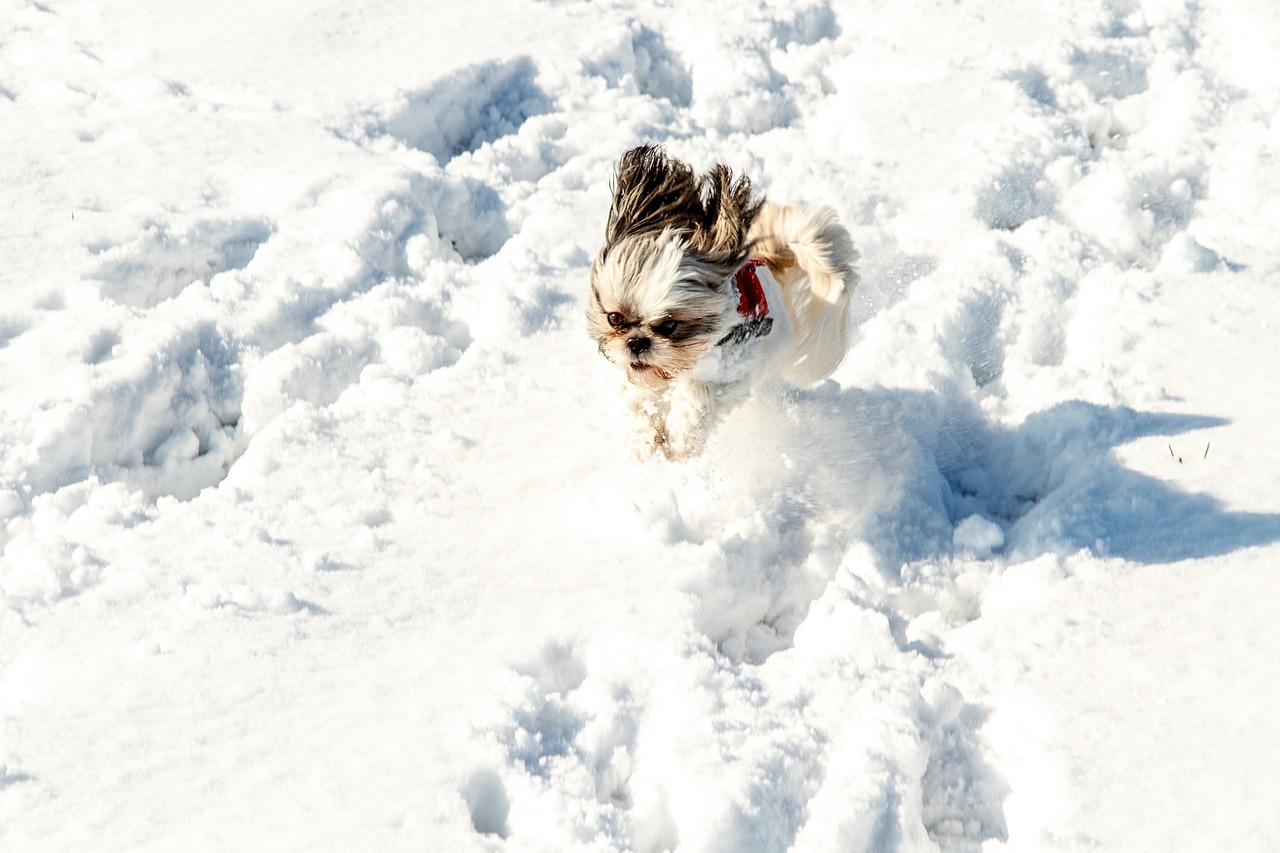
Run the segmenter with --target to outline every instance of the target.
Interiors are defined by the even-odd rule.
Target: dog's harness
[[[755,269],[766,264],[764,260],[749,260],[735,273],[734,284],[739,297],[738,312],[744,319],[736,325],[716,345],[721,346],[730,343],[739,344],[755,337],[762,337],[768,335],[772,329],[773,319],[768,316],[769,308],[765,294]]]

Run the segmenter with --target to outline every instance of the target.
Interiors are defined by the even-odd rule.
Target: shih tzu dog
[[[698,454],[716,417],[744,399],[756,385],[781,379],[804,386],[826,379],[845,358],[850,338],[850,295],[859,280],[853,265],[858,256],[850,237],[829,207],[777,205],[754,196],[750,180],[719,164],[702,176],[652,145],[626,151],[619,163],[603,246],[591,267],[587,321],[601,353],[625,374],[635,425],[629,445],[641,459],[659,450],[674,460]]]

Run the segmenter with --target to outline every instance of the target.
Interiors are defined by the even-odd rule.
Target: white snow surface
[[[1280,440],[1280,6],[1268,0],[831,1],[349,3],[0,0],[0,848],[6,851],[397,850],[462,851],[1272,851],[1280,849]],[[725,161],[777,199],[834,206],[862,251],[856,346],[833,379],[813,388],[758,395],[719,425],[704,456],[684,464],[630,462],[615,372],[594,350],[583,323],[588,265],[601,240],[616,157],[645,141],[704,168]]]

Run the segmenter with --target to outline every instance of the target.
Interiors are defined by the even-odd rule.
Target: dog
[[[627,400],[635,422],[628,442],[635,457],[644,459],[660,451],[671,460],[685,459],[700,453],[716,420],[763,384],[781,379],[799,387],[825,380],[845,359],[851,338],[850,297],[859,280],[854,265],[859,255],[833,210],[821,205],[777,205],[755,195],[750,179],[720,164],[702,176],[655,145],[644,145],[625,152],[617,166],[603,246],[591,265],[587,326],[601,353],[623,372],[628,382]]]

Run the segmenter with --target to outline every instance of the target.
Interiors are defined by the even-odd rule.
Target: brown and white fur
[[[824,380],[839,366],[849,349],[850,295],[859,280],[853,265],[859,255],[830,207],[777,205],[755,197],[749,179],[719,164],[702,176],[652,145],[626,151],[618,165],[604,244],[593,264],[586,320],[601,353],[622,371],[629,382],[628,400],[636,421],[629,445],[639,458],[661,450],[670,458],[685,458],[699,452],[716,417],[745,398],[753,386],[780,378],[799,386]],[[735,274],[750,258],[766,262],[756,272],[773,320],[766,334],[725,342],[740,321]]]

